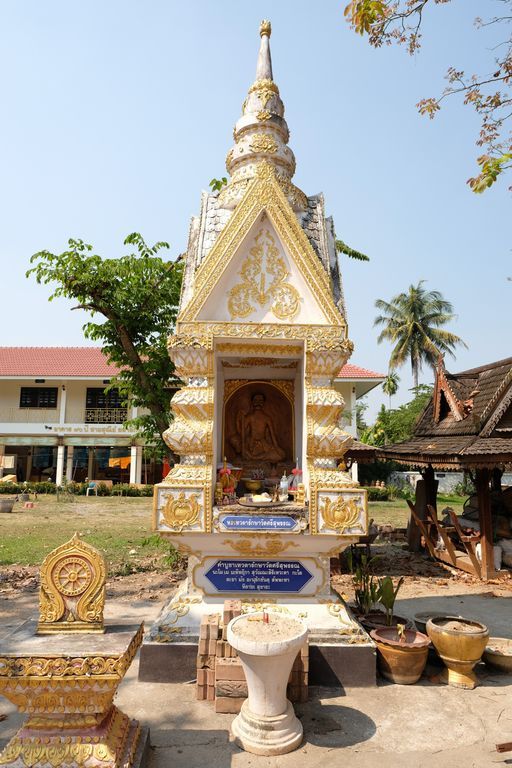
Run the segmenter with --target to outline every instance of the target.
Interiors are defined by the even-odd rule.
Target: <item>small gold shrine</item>
[[[103,614],[105,599],[106,566],[104,558],[98,550],[81,540],[76,532],[71,540],[52,551],[43,562],[40,574],[39,608],[40,612],[37,630],[37,634],[47,634],[59,632],[104,632]]]

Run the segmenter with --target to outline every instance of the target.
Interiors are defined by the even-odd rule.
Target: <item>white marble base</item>
[[[303,741],[303,728],[301,723],[295,715],[292,704],[288,701],[287,709],[283,714],[271,716],[256,715],[249,710],[246,700],[242,706],[241,710],[232,723],[231,729],[235,742],[246,751],[258,755],[269,756],[286,754],[298,748]]]

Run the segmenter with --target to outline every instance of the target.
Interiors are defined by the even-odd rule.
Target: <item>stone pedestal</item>
[[[0,765],[12,768],[42,768],[62,766],[81,768],[137,768],[143,763],[150,733],[113,705],[113,697],[142,641],[143,625],[113,626],[107,628],[104,634],[64,633],[36,635],[36,622],[26,622],[0,642],[0,692],[28,717],[0,755]]]

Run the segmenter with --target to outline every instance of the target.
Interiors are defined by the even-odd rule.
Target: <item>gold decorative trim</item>
[[[222,366],[228,368],[243,368],[264,367],[286,369],[296,369],[299,361],[295,360],[289,362],[285,362],[271,358],[253,357],[255,358],[242,358],[237,362],[233,362],[226,360],[222,360]]]
[[[272,355],[272,359],[280,355],[287,357],[297,355],[301,355],[304,351],[302,345],[289,345],[251,344],[238,344],[232,343],[218,343],[215,350],[220,353],[228,353],[240,355]]]
[[[313,565],[308,567],[314,567],[321,575],[321,581],[316,590],[310,594],[304,596],[310,598],[315,597],[323,592],[330,579],[329,565],[322,565],[321,560],[325,556],[314,557],[309,555],[303,556],[299,551],[294,558],[288,554],[285,558],[280,558],[278,562],[294,562],[299,559],[301,563],[307,563],[309,560]],[[192,568],[192,582],[195,588],[200,589],[205,597],[217,597],[221,594],[227,596],[240,596],[241,591],[236,591],[208,592],[204,586],[197,586],[196,575],[198,569],[203,569],[203,577],[206,569],[205,564],[206,560],[215,561],[225,559],[230,556],[224,555],[213,555],[207,554]],[[235,560],[244,560],[248,556],[233,555],[230,559]],[[280,596],[289,595],[297,595],[297,593],[291,592],[283,592]],[[249,602],[249,599],[245,598],[245,602]],[[272,598],[265,601],[271,602]],[[265,558],[257,558],[263,561]],[[259,534],[251,534],[255,536]]]
[[[88,678],[108,676],[122,679],[130,665],[143,639],[144,624],[141,624],[131,641],[126,651],[119,655],[97,655],[85,657],[58,657],[52,656],[26,657],[11,655],[0,656],[0,683],[2,687],[7,681],[1,678],[24,678],[24,681],[18,680],[17,684],[36,682],[39,686],[40,682],[32,679],[48,677],[55,681],[60,681],[70,678],[79,678],[84,675]]]
[[[284,394],[288,400],[293,406],[294,402],[294,380],[276,380],[268,379],[263,380],[255,379],[227,379],[224,383],[224,406],[235,392],[248,384],[267,384],[274,387]]]
[[[234,540],[230,539],[226,539],[221,543],[229,546],[240,555],[250,557],[273,557],[281,554],[290,548],[299,546],[295,541],[282,541],[282,534],[274,533],[269,534],[252,534],[244,535]]]
[[[265,153],[269,153],[271,154],[276,152],[278,148],[278,144],[272,135],[264,133],[257,133],[252,135],[251,140],[249,145],[249,149],[254,152]]]
[[[251,182],[243,198],[237,206],[232,216],[218,237],[210,252],[196,272],[194,296],[178,318],[179,322],[194,321],[203,307],[209,295],[230,263],[240,244],[262,212],[266,211],[277,233],[326,316],[329,323],[340,328],[346,329],[345,322],[334,302],[331,292],[330,279],[298,221],[295,214],[277,180],[273,166],[267,162],[261,162],[256,169],[256,176]]]
[[[303,339],[306,343],[306,351],[317,350],[340,350],[349,357],[353,350],[353,343],[346,338],[346,328],[345,324],[329,325],[314,325],[275,323],[249,323],[196,321],[190,322],[183,320],[178,323],[176,336],[170,337],[175,340],[183,335],[185,339],[190,335],[198,334],[202,335],[208,333],[212,345],[215,338],[224,339],[233,337],[246,340],[254,339],[299,341]]]

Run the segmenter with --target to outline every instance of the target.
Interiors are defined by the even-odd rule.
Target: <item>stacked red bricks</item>
[[[232,619],[241,614],[242,610],[241,600],[225,600],[222,621],[219,614],[206,615],[201,622],[197,663],[197,699],[215,701],[215,711],[221,713],[238,713],[247,695],[247,685],[241,663],[236,652],[227,641],[227,626]],[[308,697],[308,678],[309,664],[308,645],[306,644],[296,658],[289,679],[287,695],[291,702],[306,702]]]

